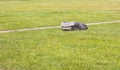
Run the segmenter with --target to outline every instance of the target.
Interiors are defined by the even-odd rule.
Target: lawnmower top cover
[[[78,22],[62,22],[61,25],[62,30],[65,31],[69,31],[82,30],[88,29],[88,26],[82,23]]]

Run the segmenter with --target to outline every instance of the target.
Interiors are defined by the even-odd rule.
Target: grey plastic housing
[[[84,30],[88,29],[88,26],[85,24],[78,22],[62,22],[61,25],[62,30],[65,31],[71,31],[80,30]]]

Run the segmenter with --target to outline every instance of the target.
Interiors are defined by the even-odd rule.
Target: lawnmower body
[[[76,22],[63,22],[61,25],[63,31],[69,31],[82,30],[88,29],[88,26],[82,23]]]

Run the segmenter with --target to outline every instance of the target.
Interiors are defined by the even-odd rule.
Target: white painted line
[[[100,22],[90,23],[86,25],[93,25],[104,24],[112,23],[116,23],[120,22],[120,20],[115,20],[117,21],[112,21]]]
[[[15,30],[12,30],[0,31],[0,33],[5,33],[18,32],[27,31],[34,30],[38,30],[49,29],[56,28],[60,28],[60,26],[52,26],[50,27],[45,27],[33,28],[28,28]]]
[[[0,33],[6,33],[17,32],[28,31],[33,30],[37,30],[48,29],[57,28],[61,28],[61,26],[51,26],[49,27],[45,27],[33,28],[27,28],[15,30],[12,30],[0,31]],[[117,21],[113,21],[101,22],[89,23],[85,25],[89,25],[87,26],[93,25],[103,24],[114,23],[120,23],[120,20],[115,20]]]

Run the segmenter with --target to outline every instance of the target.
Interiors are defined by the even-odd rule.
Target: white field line
[[[93,25],[104,24],[112,23],[116,23],[120,22],[120,20],[114,20],[116,21],[112,21],[100,22],[90,23],[86,25],[90,26],[88,25]]]
[[[32,28],[27,28],[15,30],[12,30],[0,31],[0,33],[5,33],[18,32],[24,31],[37,30],[48,29],[57,28],[61,28],[61,26],[52,26],[48,27],[44,27]],[[88,26],[92,25],[105,24],[111,23],[115,23],[118,22],[116,23],[120,22],[120,20],[115,20],[117,21],[113,21],[101,22],[89,23],[85,25],[89,25]]]
[[[18,3],[22,1],[6,1],[4,2],[0,2],[0,4],[7,4],[14,3]]]

